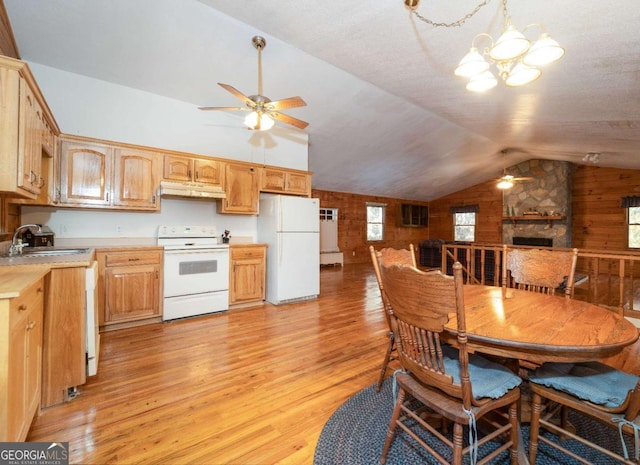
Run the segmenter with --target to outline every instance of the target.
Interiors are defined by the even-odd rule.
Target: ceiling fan
[[[533,177],[516,177],[507,173],[505,164],[504,160],[507,153],[515,150],[506,148],[500,151],[503,156],[503,175],[496,180],[496,188],[504,190],[509,189],[513,187],[516,182],[533,180]]]
[[[266,45],[266,40],[260,36],[254,36],[252,39],[252,44],[258,51],[258,94],[247,96],[228,84],[219,83],[217,84],[245,103],[245,107],[199,107],[200,110],[245,111],[250,111],[249,115],[245,118],[244,123],[249,129],[260,130],[269,130],[274,124],[275,120],[303,129],[307,127],[308,123],[299,119],[289,116],[280,112],[280,110],[299,107],[306,106],[306,102],[299,96],[272,101],[267,97],[262,94],[262,76],[261,53]]]

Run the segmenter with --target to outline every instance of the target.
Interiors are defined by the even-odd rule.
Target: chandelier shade
[[[468,78],[480,74],[489,69],[490,65],[478,51],[476,47],[472,47],[469,52],[465,55],[459,63],[458,66],[454,72],[455,75]]]
[[[505,80],[505,83],[507,86],[514,87],[525,85],[537,79],[541,74],[541,70],[535,67],[528,66],[521,62],[520,62],[514,66],[514,67],[509,73]]]
[[[477,75],[471,77],[466,87],[468,91],[469,90],[475,92],[483,92],[492,88],[496,86],[498,82],[496,77],[488,69],[486,71]]]
[[[499,38],[493,47],[489,50],[489,55],[493,60],[498,61],[512,60],[524,54],[530,48],[530,41],[519,31],[512,25],[508,24],[507,28]]]
[[[564,55],[565,51],[562,47],[545,32],[541,34],[535,43],[531,47],[523,58],[523,63],[530,66],[542,66],[558,60]]]

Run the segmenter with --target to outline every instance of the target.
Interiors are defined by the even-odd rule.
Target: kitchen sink
[[[26,258],[32,257],[33,258],[47,256],[72,255],[88,253],[89,248],[33,248],[31,249],[27,248],[23,249],[22,254],[15,255],[11,256],[7,253],[0,255],[1,258],[17,258],[21,257]]]

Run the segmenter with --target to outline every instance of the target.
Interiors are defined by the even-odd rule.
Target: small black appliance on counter
[[[39,247],[54,246],[54,239],[55,233],[47,226],[41,226],[40,232],[35,231],[30,228],[25,231],[22,235],[22,241],[30,247]]]

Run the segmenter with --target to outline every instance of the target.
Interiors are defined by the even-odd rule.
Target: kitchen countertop
[[[51,268],[47,266],[39,266],[22,266],[15,268],[10,268],[0,269],[0,299],[7,299],[19,297],[22,291],[27,288],[47,274]]]

